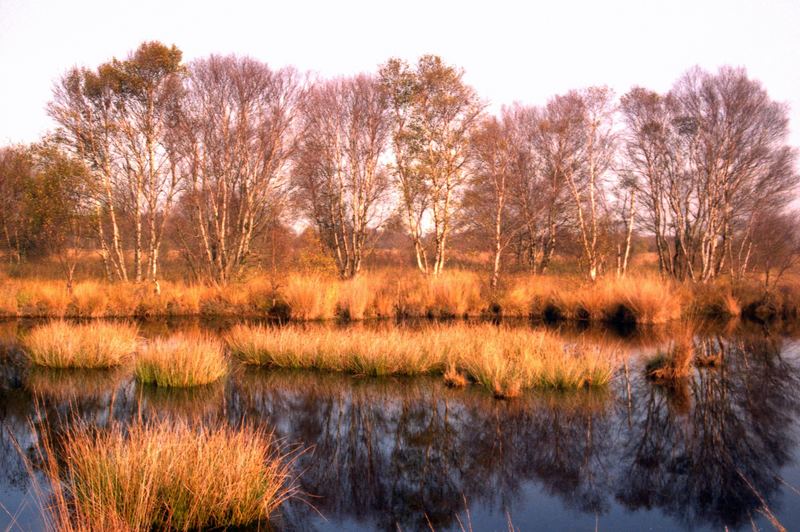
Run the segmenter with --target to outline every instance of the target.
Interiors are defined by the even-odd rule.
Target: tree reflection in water
[[[366,379],[312,372],[237,370],[228,384],[177,393],[137,386],[126,373],[67,374],[29,370],[5,349],[0,369],[0,485],[21,488],[29,481],[11,440],[19,441],[32,458],[37,431],[48,430],[56,443],[75,418],[99,427],[135,419],[181,418],[204,424],[244,422],[268,426],[287,442],[312,447],[297,462],[301,483],[315,508],[330,521],[321,521],[313,508],[298,502],[287,506],[277,524],[280,528],[300,529],[346,522],[372,528],[401,529],[458,528],[456,517],[467,505],[529,519],[524,512],[536,502],[537,512],[548,511],[531,498],[541,491],[575,513],[604,516],[616,506],[629,510],[658,510],[683,527],[741,528],[766,504],[779,515],[782,499],[781,469],[789,464],[797,443],[793,432],[798,416],[800,369],[779,340],[749,336],[733,338],[707,336],[696,340],[696,351],[719,360],[717,367],[698,367],[691,378],[668,386],[646,381],[641,364],[632,360],[618,375],[610,391],[561,394],[529,394],[511,401],[497,401],[478,388],[449,390],[437,379]]]
[[[789,462],[795,442],[793,425],[798,413],[798,362],[781,356],[779,343],[772,340],[725,340],[717,338],[700,340],[698,348],[718,350],[723,359],[720,368],[697,370],[692,378],[669,387],[649,386],[640,377],[634,407],[634,422],[624,446],[621,463],[626,465],[621,472],[617,498],[624,506],[633,509],[658,507],[688,527],[706,523],[716,528],[726,527],[736,528],[750,522],[753,513],[761,508],[761,500],[771,501],[780,488],[779,469]],[[674,408],[675,396],[690,397],[692,402],[689,408]]]

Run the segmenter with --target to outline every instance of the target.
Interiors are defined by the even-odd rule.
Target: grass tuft
[[[554,335],[540,331],[500,328],[489,325],[472,326],[460,324],[450,327],[433,327],[421,330],[392,329],[388,331],[320,329],[303,329],[295,327],[235,326],[225,338],[232,353],[246,364],[283,368],[326,370],[373,376],[434,374],[442,375],[450,385],[466,385],[468,379],[483,385],[499,397],[513,397],[530,388],[551,388],[562,389],[604,386],[610,381],[614,367],[614,359],[609,349],[593,348],[581,344],[566,346]]]
[[[660,351],[646,362],[645,369],[647,377],[658,382],[664,382],[675,381],[687,378],[691,373],[694,352],[693,339],[693,329],[687,325],[674,343],[669,348],[666,352]]]
[[[233,429],[226,427],[211,429],[195,428],[182,423],[161,423],[151,425],[137,424],[124,429],[118,425],[102,432],[81,426],[68,432],[65,439],[63,455],[57,456],[51,444],[45,439],[42,454],[54,502],[49,509],[54,527],[59,530],[126,530],[223,528],[255,524],[264,521],[286,500],[296,495],[297,489],[290,481],[291,462],[270,434],[250,428]]]
[[[204,335],[183,333],[152,340],[137,353],[135,371],[136,379],[145,384],[154,384],[160,387],[188,387],[208,384],[216,381],[227,373],[228,365],[224,353],[223,345],[215,339]]]
[[[84,324],[73,324],[62,321],[54,321],[34,328],[22,341],[28,358],[34,365],[55,368],[106,368],[119,365],[136,349],[137,328],[133,325],[126,323],[96,322]]]

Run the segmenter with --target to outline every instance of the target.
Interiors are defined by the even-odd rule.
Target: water
[[[562,331],[568,339],[578,335],[615,342],[632,354],[606,392],[530,393],[511,401],[499,401],[477,386],[462,390],[447,389],[438,378],[374,379],[315,372],[273,371],[237,368],[225,383],[196,390],[173,392],[138,386],[126,372],[57,372],[28,369],[21,361],[14,339],[29,323],[7,322],[0,326],[0,338],[6,338],[0,373],[0,528],[31,530],[43,528],[34,485],[16,446],[34,460],[38,432],[47,429],[57,437],[77,418],[102,427],[139,418],[183,418],[205,423],[255,424],[273,430],[284,443],[308,449],[296,460],[296,471],[307,501],[285,504],[273,523],[277,529],[299,530],[448,529],[506,530],[509,522],[520,530],[719,530],[772,529],[768,515],[790,530],[800,529],[800,479],[798,432],[800,405],[800,343],[790,337],[737,328],[702,332],[695,339],[696,347],[723,353],[721,367],[697,369],[690,380],[673,386],[656,385],[643,377],[642,357],[670,341],[669,331],[647,331],[630,337],[604,330]],[[224,330],[225,324],[180,323],[143,325],[143,334],[152,336],[185,326]]]

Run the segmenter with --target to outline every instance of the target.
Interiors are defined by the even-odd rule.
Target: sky
[[[156,40],[180,47],[186,61],[214,53],[248,55],[277,67],[289,65],[326,76],[373,72],[391,56],[412,60],[429,52],[465,69],[465,78],[487,102],[492,112],[511,102],[539,105],[555,94],[593,85],[609,85],[619,96],[637,84],[664,93],[683,72],[695,65],[712,71],[723,65],[744,66],[751,77],[761,81],[774,99],[791,105],[791,144],[800,147],[800,0],[710,0],[518,1],[494,0],[482,2],[422,0],[366,1],[342,0],[312,2],[299,0],[225,1],[0,0],[0,144],[34,141],[54,126],[45,111],[55,80],[74,65],[94,67],[114,57],[123,58],[143,41]]]

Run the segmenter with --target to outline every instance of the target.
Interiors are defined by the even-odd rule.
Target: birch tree
[[[58,83],[48,110],[59,125],[61,137],[94,171],[96,178],[93,194],[98,216],[97,232],[103,258],[108,272],[123,280],[129,279],[120,214],[128,214],[132,226],[130,240],[133,250],[133,280],[140,283],[146,275],[158,288],[158,263],[164,228],[179,185],[172,129],[181,101],[181,52],[175,46],[169,47],[157,42],[145,42],[124,61],[115,59],[98,67],[96,71],[73,68]],[[105,234],[106,223],[111,227],[111,241],[107,241]]]
[[[504,113],[502,119],[492,117],[484,119],[472,138],[473,163],[468,190],[465,195],[464,208],[461,215],[468,228],[480,238],[490,244],[492,269],[490,285],[493,290],[497,287],[501,270],[503,253],[519,229],[514,223],[519,221],[511,219],[509,209],[511,192],[513,147],[509,122],[511,117]]]
[[[251,256],[253,240],[278,216],[285,205],[288,191],[289,163],[295,144],[295,118],[302,87],[296,72],[291,69],[273,70],[263,63],[249,58],[211,56],[190,64],[181,123],[181,165],[186,175],[186,189],[183,204],[192,223],[182,229],[180,235],[192,264],[217,283],[224,284],[240,273]]]
[[[462,71],[446,64],[437,56],[428,55],[420,58],[413,68],[400,59],[391,59],[380,70],[381,79],[389,101],[393,117],[392,145],[395,157],[394,174],[399,189],[405,217],[415,250],[417,265],[421,271],[435,275],[441,273],[445,267],[447,243],[453,222],[453,214],[458,204],[459,196],[466,179],[470,136],[482,113],[483,106],[473,89],[464,83]],[[431,219],[433,243],[433,264],[429,264],[423,241],[423,225],[428,215]]]
[[[9,264],[20,264],[28,247],[29,235],[27,220],[26,201],[28,186],[34,171],[32,158],[29,148],[22,146],[8,146],[0,149],[0,229],[2,233],[2,241]]]
[[[387,170],[383,161],[390,131],[390,116],[385,94],[376,78],[366,75],[320,82],[311,89],[302,103],[302,135],[294,169],[294,182],[299,192],[298,199],[303,211],[313,222],[327,251],[331,254],[342,278],[353,278],[360,270],[363,259],[369,248],[369,236],[378,228],[386,213],[383,205],[389,184]]]
[[[574,218],[574,224],[582,249],[582,259],[586,266],[587,274],[592,281],[596,280],[604,258],[601,239],[605,205],[605,178],[613,157],[614,146],[612,93],[606,87],[594,87],[581,91],[573,91],[550,100],[542,112],[537,131],[537,146],[547,174],[555,183],[563,182],[572,199],[570,213]]]
[[[788,114],[785,106],[771,100],[759,83],[749,79],[742,69],[723,68],[716,75],[697,69],[688,71],[665,97],[638,87],[621,99],[627,127],[625,149],[628,167],[635,180],[647,227],[655,236],[661,271],[680,279],[686,278],[706,282],[726,270],[733,276],[746,272],[753,244],[754,226],[758,213],[764,209],[780,211],[788,204],[799,180],[795,167],[796,151],[788,145]]]

